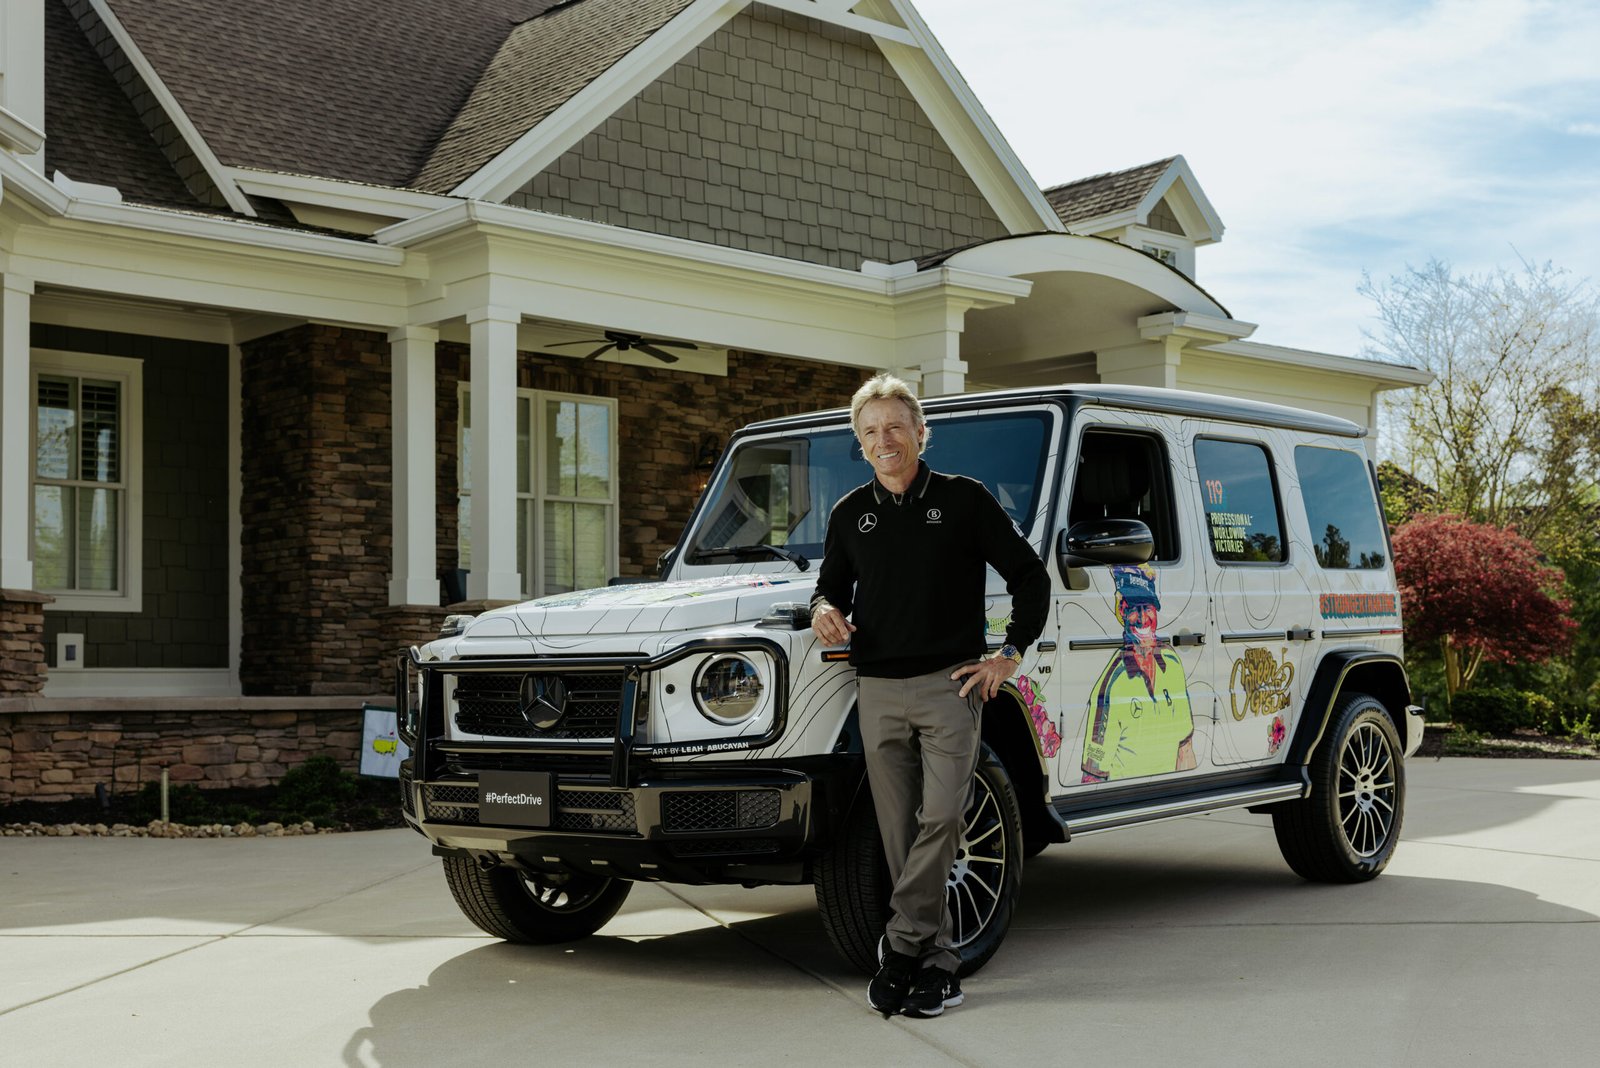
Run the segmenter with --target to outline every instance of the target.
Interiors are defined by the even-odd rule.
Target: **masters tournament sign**
[[[365,776],[397,778],[400,762],[409,755],[409,748],[397,737],[397,715],[393,708],[364,704],[362,740],[359,767],[360,774]]]

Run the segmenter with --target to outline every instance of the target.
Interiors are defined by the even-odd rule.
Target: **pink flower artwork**
[[[1269,755],[1276,753],[1283,743],[1286,737],[1286,727],[1281,715],[1273,718],[1269,728]]]
[[[1028,706],[1028,710],[1038,736],[1042,752],[1045,757],[1054,757],[1061,747],[1061,738],[1045,706],[1042,694],[1037,692],[1031,679],[1023,675],[1017,677],[1016,683],[1019,692]]]

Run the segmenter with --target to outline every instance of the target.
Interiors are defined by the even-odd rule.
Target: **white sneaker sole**
[[[908,1017],[917,1018],[933,1018],[943,1014],[945,1008],[960,1006],[964,1001],[964,991],[947,998],[940,1006],[931,1010],[919,1011],[902,1008],[901,1014]]]

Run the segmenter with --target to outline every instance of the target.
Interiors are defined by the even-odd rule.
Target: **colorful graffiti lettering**
[[[1396,596],[1392,593],[1331,593],[1322,595],[1319,599],[1320,612],[1323,618],[1338,619],[1396,615],[1397,609]]]
[[[1286,737],[1286,726],[1281,715],[1273,718],[1269,728],[1269,744],[1268,755],[1275,754],[1281,747]]]
[[[1046,708],[1043,694],[1034,685],[1032,680],[1026,675],[1019,675],[1016,681],[1019,692],[1028,706],[1028,710],[1038,737],[1042,754],[1048,758],[1056,755],[1061,745],[1061,738]]]
[[[1287,649],[1283,650],[1283,662],[1276,661],[1270,651],[1262,648],[1247,648],[1240,659],[1235,661],[1230,676],[1230,701],[1234,718],[1242,721],[1248,715],[1274,715],[1290,705],[1290,688],[1294,675],[1294,665],[1286,660]],[[1244,694],[1242,707],[1240,701],[1241,688]]]

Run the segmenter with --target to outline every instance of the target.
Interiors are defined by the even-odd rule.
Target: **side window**
[[[1299,445],[1295,450],[1295,460],[1318,564],[1325,569],[1378,569],[1386,563],[1388,549],[1370,474],[1364,457],[1350,451]]]
[[[1155,562],[1177,560],[1180,554],[1166,451],[1159,437],[1151,434],[1091,428],[1083,432],[1069,513],[1069,524],[1101,518],[1137,519],[1145,523],[1153,534]]]
[[[1208,534],[1213,555],[1219,562],[1276,563],[1286,559],[1286,548],[1282,535],[1281,505],[1266,449],[1255,443],[1198,438],[1193,445],[1207,521]]]

